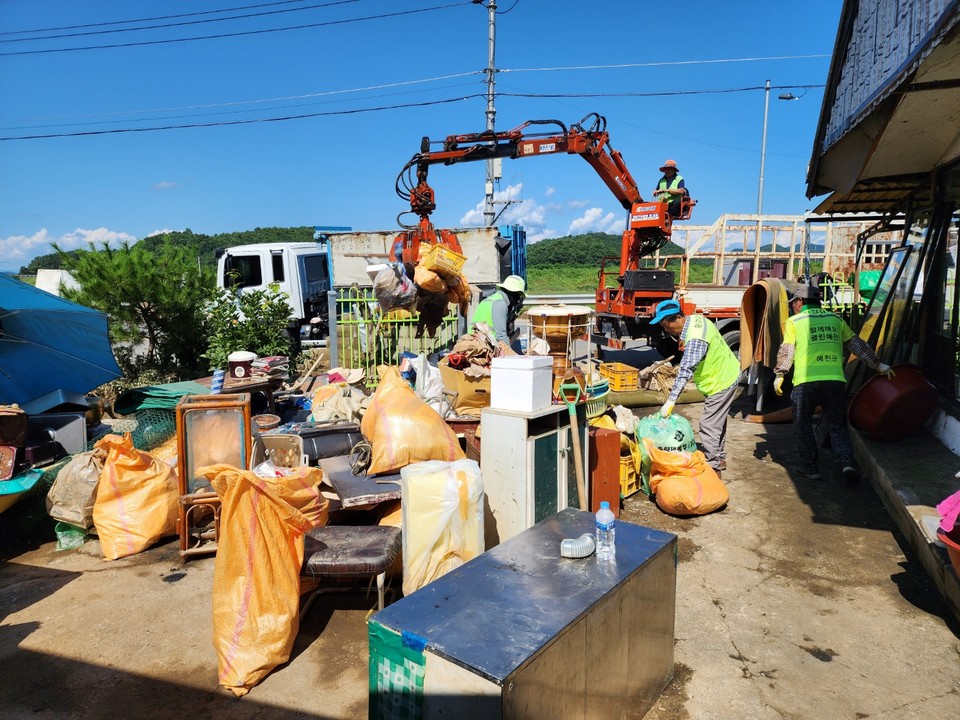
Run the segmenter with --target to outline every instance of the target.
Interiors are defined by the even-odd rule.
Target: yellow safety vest
[[[840,317],[835,314],[816,307],[805,308],[788,319],[784,329],[783,343],[795,345],[794,360],[794,385],[817,381],[845,381],[843,370],[843,344],[854,336],[852,331]]]
[[[700,339],[708,343],[708,350],[706,355],[694,371],[693,379],[698,389],[705,395],[709,396],[727,389],[738,380],[740,373],[740,363],[720,334],[713,322],[700,314],[689,315],[686,325],[685,341]]]
[[[658,184],[658,190],[678,189],[680,183],[683,179],[679,173],[674,176],[674,178],[668,181],[665,176],[661,178]],[[682,196],[666,195],[668,196],[657,196],[657,199],[662,202],[671,202],[675,200],[679,200]]]

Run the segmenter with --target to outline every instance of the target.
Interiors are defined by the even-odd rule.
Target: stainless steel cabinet
[[[372,616],[370,623],[370,718],[422,717],[428,720],[582,720],[643,717],[672,677],[677,569],[675,536],[629,523],[618,522],[616,560],[600,562],[595,555],[578,561],[559,557],[560,540],[592,530],[593,514],[566,508]]]

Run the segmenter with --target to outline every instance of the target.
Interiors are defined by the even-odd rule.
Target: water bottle
[[[213,373],[211,385],[211,394],[219,394],[223,391],[225,376],[225,371],[221,369],[216,369]]]
[[[601,501],[600,508],[596,514],[596,551],[598,559],[602,560],[614,558],[616,553],[615,544],[615,528],[616,520],[614,514],[610,508],[609,502],[605,501]]]

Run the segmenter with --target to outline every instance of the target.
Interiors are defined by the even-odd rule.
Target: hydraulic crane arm
[[[410,210],[420,218],[416,226],[400,224],[408,230],[398,236],[394,254],[396,260],[416,262],[419,257],[419,244],[440,242],[461,251],[453,232],[436,230],[428,218],[436,208],[434,191],[427,181],[429,166],[501,158],[518,158],[565,153],[580,155],[590,164],[624,208],[629,211],[628,229],[624,233],[619,274],[638,268],[640,258],[656,251],[669,240],[673,218],[666,211],[666,203],[644,202],[636,182],[627,168],[620,153],[611,147],[605,117],[592,112],[568,128],[558,120],[538,120],[528,121],[509,131],[451,135],[444,139],[441,150],[431,151],[429,138],[423,137],[420,151],[409,160],[398,176],[396,186],[397,195],[409,202]],[[687,219],[694,201],[685,198],[679,219]],[[553,132],[532,133],[528,130],[535,126],[552,126]]]
[[[528,121],[509,131],[491,133],[486,132],[448,136],[443,143],[443,150],[430,151],[428,138],[423,139],[420,152],[413,156],[401,172],[397,184],[398,195],[410,201],[411,211],[424,219],[436,208],[433,190],[427,182],[429,165],[485,160],[495,158],[517,158],[565,153],[580,155],[591,165],[624,208],[628,210],[643,200],[637,185],[618,151],[611,148],[605,118],[593,112],[568,129],[562,122],[555,120],[538,120]],[[524,132],[529,128],[536,125],[555,126],[560,132],[548,133],[536,133]],[[410,170],[416,167],[416,185],[409,181]],[[590,128],[583,128],[586,121],[591,121]]]

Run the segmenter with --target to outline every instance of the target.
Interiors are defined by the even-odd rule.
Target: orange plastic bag
[[[414,268],[414,283],[425,291],[433,293],[443,294],[447,292],[448,286],[445,280],[435,272],[419,265]]]
[[[135,449],[131,436],[128,432],[124,437],[112,434],[105,436],[94,447],[107,453],[98,485],[93,511],[93,520],[104,556],[111,560],[139,553],[152,545],[159,539],[176,533],[179,491],[175,469],[156,459],[150,453]]]
[[[372,445],[372,458],[368,474],[384,473],[396,470],[412,463],[431,460],[455,461],[466,459],[456,435],[436,411],[418,397],[414,391],[401,377],[397,368],[389,367],[384,370],[381,381],[361,422],[361,432]]]
[[[219,683],[239,697],[244,695],[274,668],[288,660],[299,626],[300,573],[303,561],[305,532],[327,522],[329,503],[318,491],[323,472],[317,468],[301,467],[288,477],[261,478],[251,472],[220,464],[198,469],[198,473],[208,479],[222,501],[220,531],[213,578],[213,640],[218,657]]]
[[[643,438],[645,448],[651,460],[650,487],[657,504],[664,512],[680,516],[703,515],[713,512],[725,506],[729,499],[728,490],[712,467],[708,465],[703,452],[671,452],[658,449],[649,438]]]

